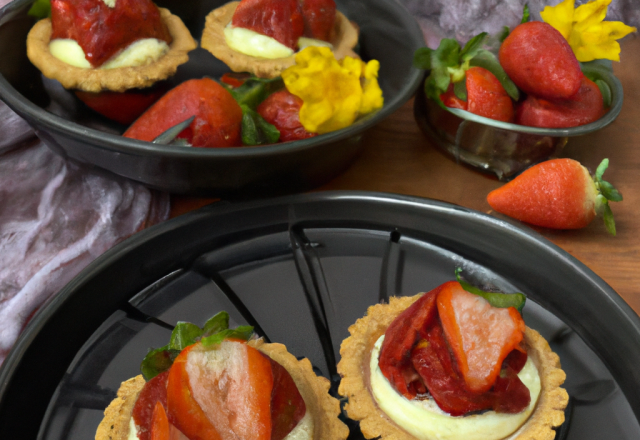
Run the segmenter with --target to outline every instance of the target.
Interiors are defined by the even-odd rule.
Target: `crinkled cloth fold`
[[[169,211],[169,197],[133,182],[93,168],[89,168],[64,159],[54,153],[34,137],[27,125],[0,101],[0,186],[0,363],[2,362],[28,320],[47,298],[56,293],[90,262],[120,241],[149,225],[167,219]]]

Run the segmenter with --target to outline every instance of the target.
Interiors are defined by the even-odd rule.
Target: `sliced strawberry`
[[[508,75],[518,87],[527,93],[548,99],[566,99],[578,92],[581,84],[582,74],[579,63],[565,38],[549,24],[537,21],[531,21],[517,26],[503,42],[500,48],[499,55],[500,63]]]
[[[271,414],[270,403],[273,384],[273,376],[269,359],[256,350],[242,342],[227,340],[213,347],[204,347],[200,344],[195,344],[184,357],[184,350],[174,362],[169,374],[168,395],[169,414],[175,418],[175,425],[191,439],[240,438],[250,440],[269,440],[271,435]]]
[[[109,8],[103,0],[51,0],[52,39],[67,38],[75,40],[83,49],[87,60],[95,67],[100,66],[115,54],[137,40],[145,38],[155,38],[171,44],[172,39],[165,24],[162,20],[158,9],[151,0],[116,0],[114,8]]]
[[[301,5],[302,13],[304,21],[304,35],[308,37],[326,41],[330,41],[332,31],[334,27],[336,15],[336,5],[334,0],[302,0]]]
[[[466,71],[467,105],[467,110],[472,113],[489,118],[505,122],[511,122],[514,118],[514,107],[511,99],[502,85],[493,73],[481,67],[472,67]]]
[[[273,388],[271,396],[271,421],[272,427],[270,440],[282,440],[290,433],[304,416],[306,412],[306,405],[295,383],[287,370],[274,360],[269,359],[271,365],[273,377]]]
[[[494,308],[484,298],[465,291],[458,282],[444,283],[438,294],[437,307],[443,329],[460,371],[469,390],[473,392],[486,392],[493,386],[500,372],[503,361],[507,356],[523,339],[525,324],[516,308]]]
[[[208,78],[187,80],[168,92],[141,116],[135,122],[123,135],[130,138],[151,141],[168,129],[195,115],[195,119],[186,130],[186,138],[193,147],[229,147],[242,145],[240,132],[242,117],[242,110],[229,91],[213,80]]]
[[[273,38],[284,45],[294,50],[296,49],[298,40],[304,33],[304,23],[300,8],[297,0],[241,0],[236,9],[232,18],[232,26],[249,29],[256,32]]]
[[[601,118],[605,112],[602,95],[599,88],[594,82],[583,76],[581,86],[578,92],[569,99],[559,100],[547,100],[530,95],[518,106],[516,119],[516,123],[527,126],[550,128],[569,128],[594,122]]]
[[[159,374],[150,380],[145,384],[138,397],[134,406],[132,416],[138,430],[138,438],[141,440],[150,440],[150,435],[152,427],[154,409],[157,402],[166,407],[167,403],[167,383],[169,372],[166,371]]]
[[[491,408],[492,400],[489,394],[471,392],[466,388],[464,380],[456,370],[445,340],[441,325],[434,325],[429,331],[425,340],[419,342],[412,351],[411,355],[412,363],[427,387],[431,395],[441,409],[453,416],[460,416],[472,411],[477,411]]]
[[[516,371],[510,368],[505,368],[497,378],[491,393],[492,401],[492,408],[495,412],[513,414],[518,413],[525,409],[529,404],[531,400],[530,391],[519,378]]]
[[[156,402],[153,412],[152,419],[151,436],[151,440],[170,440],[170,425],[164,407],[160,402]]]
[[[257,112],[268,122],[276,127],[280,132],[280,141],[284,142],[310,138],[318,134],[308,132],[302,125],[299,118],[300,109],[303,103],[302,99],[294,95],[285,89],[272,94],[263,101],[257,108]]]
[[[186,370],[186,366],[189,352],[199,345],[195,344],[184,349],[175,360],[169,372],[167,386],[167,411],[170,422],[186,435],[191,440],[221,440],[222,438],[205,413],[193,396],[190,383],[189,376]]]
[[[596,173],[596,184],[589,174],[588,170],[575,160],[565,158],[546,161],[529,168],[515,179],[490,193],[487,197],[488,202],[494,210],[528,223],[539,226],[558,229],[575,229],[585,227],[595,218],[597,205],[601,208],[608,231],[615,235],[615,224],[607,200],[619,201],[623,198],[612,185],[602,180],[602,175],[608,164],[608,159],[603,160]]]
[[[390,383],[395,386],[399,393],[409,399],[414,398],[419,391],[413,383],[419,378],[411,362],[410,354],[415,343],[426,335],[427,327],[437,316],[436,300],[440,287],[425,294],[399,315],[394,320],[385,332],[385,338],[380,352],[379,363],[380,370]]]

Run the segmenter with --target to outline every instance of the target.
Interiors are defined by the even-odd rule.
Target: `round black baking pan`
[[[336,0],[337,8],[360,27],[359,52],[364,60],[377,59],[380,63],[379,82],[386,100],[382,109],[359,120],[348,128],[304,140],[257,147],[213,148],[191,148],[175,146],[164,146],[121,137],[126,127],[108,120],[89,109],[56,81],[45,79],[26,57],[26,36],[36,20],[26,14],[34,0],[14,0],[0,11],[0,98],[33,127],[37,135],[53,150],[66,157],[103,168],[156,189],[174,193],[242,198],[298,192],[317,186],[333,178],[350,165],[362,148],[362,133],[390,115],[413,95],[420,82],[421,72],[412,66],[413,52],[426,44],[421,30],[412,15],[397,0]],[[157,4],[181,17],[195,38],[199,40],[207,13],[229,0],[158,0]],[[199,48],[189,53],[189,62],[179,67],[178,72],[170,81],[173,86],[188,79],[207,77],[218,78],[230,69],[204,49]]]
[[[337,384],[336,366],[341,341],[348,336],[348,326],[365,313],[367,307],[395,295],[414,295],[454,278],[454,269],[462,266],[465,277],[481,287],[524,292],[529,297],[523,314],[528,325],[540,331],[559,355],[567,377],[565,385],[571,396],[571,410],[557,438],[575,439],[640,439],[640,319],[606,283],[573,257],[535,233],[472,210],[432,200],[365,192],[328,192],[241,203],[217,203],[138,233],[98,258],[35,315],[0,369],[0,432],[3,438],[64,440],[92,438],[104,411],[121,382],[139,373],[139,363],[149,348],[163,346],[178,319],[200,324],[221,309],[230,312],[232,324],[251,324],[267,340],[284,343],[295,356],[309,358],[317,371]],[[355,423],[351,423],[352,438],[362,438]]]

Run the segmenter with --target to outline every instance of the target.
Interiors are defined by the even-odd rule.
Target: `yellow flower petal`
[[[300,112],[300,121],[307,131],[321,134],[347,127],[352,124],[359,115],[365,111],[372,111],[381,107],[382,93],[377,82],[378,62],[372,61],[366,65],[359,59],[347,57],[339,63],[329,48],[323,47],[307,47],[296,56],[296,64],[283,72],[282,77],[286,87],[291,93],[304,100]]]
[[[580,6],[573,11],[574,0],[566,0],[554,7],[546,7],[541,13],[542,19],[561,32],[568,42],[577,58],[581,62],[591,61],[595,59],[607,59],[619,61],[620,45],[615,41],[633,32],[637,31],[635,27],[628,26],[621,22],[611,22],[603,21],[606,17],[608,6],[612,0],[594,0]]]
[[[574,7],[575,3],[574,0],[564,0],[564,1],[555,6],[546,6],[540,14],[544,22],[549,24],[556,29],[557,29],[567,40],[571,31],[573,24]]]
[[[573,20],[575,24],[574,28],[579,31],[582,31],[594,25],[601,23],[606,16],[608,7],[612,0],[595,0],[582,5],[577,8],[574,13]]]

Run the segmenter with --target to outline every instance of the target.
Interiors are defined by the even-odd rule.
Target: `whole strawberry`
[[[616,234],[615,225],[608,201],[622,201],[622,195],[609,183],[602,180],[602,176],[608,165],[608,159],[604,159],[598,167],[593,178],[589,174],[588,170],[575,160],[565,158],[545,161],[528,169],[512,181],[490,193],[486,199],[493,209],[516,219],[538,226],[557,229],[577,229],[587,226],[598,214],[603,216],[607,229],[612,235]]]
[[[546,99],[566,99],[577,93],[581,85],[582,75],[580,65],[568,43],[561,33],[548,24],[543,22],[532,21],[518,25],[503,42],[500,48],[499,55],[500,63],[508,75],[518,87],[527,93]]]

